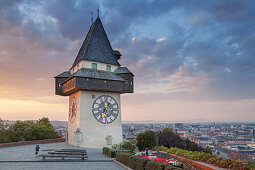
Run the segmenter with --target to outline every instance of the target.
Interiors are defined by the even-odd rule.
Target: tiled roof
[[[124,79],[123,79],[117,75],[112,72],[99,70],[89,69],[85,68],[82,68],[80,69],[75,73],[74,74],[73,76],[76,77],[78,77],[93,78],[98,79],[109,80],[124,81]]]
[[[113,72],[116,74],[122,74],[131,73],[132,75],[132,72],[126,67],[119,67]]]
[[[92,61],[105,63],[120,66],[115,55],[107,36],[104,29],[100,19],[98,17],[93,24],[92,24],[86,37],[73,64],[74,67],[77,64],[82,60],[88,60]]]
[[[66,78],[71,76],[70,72],[68,71],[66,71],[54,77],[55,78],[65,78],[66,76]]]

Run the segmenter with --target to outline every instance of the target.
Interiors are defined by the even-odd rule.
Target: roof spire
[[[100,10],[99,9],[99,4],[98,7],[97,11],[98,15],[98,19],[100,15],[99,14]]]
[[[93,25],[93,10],[91,13],[91,22]]]

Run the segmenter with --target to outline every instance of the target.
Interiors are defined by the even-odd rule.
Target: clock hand
[[[103,109],[103,112],[101,116],[103,119],[105,117],[107,109],[107,106],[106,103]]]
[[[108,108],[109,110],[109,105],[112,103],[108,102],[107,105],[107,114],[109,114]]]

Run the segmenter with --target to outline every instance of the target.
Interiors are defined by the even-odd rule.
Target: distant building
[[[175,128],[178,129],[182,130],[184,127],[183,123],[175,123]]]

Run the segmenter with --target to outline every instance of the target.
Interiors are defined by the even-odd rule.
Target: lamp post
[[[78,144],[76,145],[80,147],[80,144],[83,140],[83,134],[80,130],[80,128],[77,128],[75,132],[74,133],[74,141]]]

